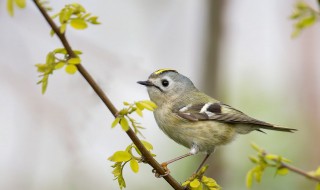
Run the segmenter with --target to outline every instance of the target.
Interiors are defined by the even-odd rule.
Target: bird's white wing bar
[[[177,111],[176,113],[181,117],[191,121],[208,120],[210,120],[210,117],[214,116],[216,114],[220,114],[221,112],[221,107],[219,103],[215,103],[209,102],[210,103],[196,104],[190,104],[179,109],[178,113]]]
[[[204,113],[208,112],[209,105],[210,106],[214,103],[206,103],[201,109],[199,113]]]
[[[178,111],[180,112],[184,112],[188,110],[192,105],[193,104],[188,104],[187,106],[183,107]]]

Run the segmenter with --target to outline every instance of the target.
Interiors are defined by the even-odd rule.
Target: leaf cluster
[[[296,21],[294,25],[294,30],[291,35],[294,38],[300,35],[300,34],[302,30],[311,26],[315,24],[319,19],[320,14],[319,11],[314,10],[314,9],[304,2],[298,2],[295,6],[295,8],[293,12],[289,18]]]
[[[270,167],[276,169],[275,175],[284,175],[288,174],[289,170],[287,168],[283,167],[283,163],[287,163],[292,161],[278,155],[272,154],[268,154],[262,149],[260,147],[253,143],[251,143],[252,148],[256,150],[257,152],[257,156],[250,156],[249,158],[256,166],[252,168],[252,169],[248,171],[246,179],[246,184],[248,188],[251,188],[254,179],[257,183],[261,182],[263,172],[264,172],[266,168]]]
[[[26,6],[26,0],[7,0],[7,10],[10,16],[14,16],[14,7],[16,6],[21,9],[25,8]]]
[[[34,65],[37,67],[37,71],[42,74],[38,77],[42,77],[40,81],[36,84],[42,84],[42,93],[44,94],[47,88],[49,76],[54,71],[65,67],[65,71],[69,74],[74,74],[78,70],[77,65],[81,63],[81,60],[79,56],[82,52],[78,50],[72,50],[76,56],[71,56],[65,48],[57,48],[47,54],[46,61],[45,63],[41,63]],[[101,24],[97,20],[97,16],[91,16],[91,13],[87,13],[84,7],[76,3],[72,3],[74,4],[69,4],[64,7],[60,12],[52,16],[52,19],[58,17],[61,24],[60,29],[60,35],[65,33],[66,28],[68,24],[77,29],[83,29],[87,28],[87,23],[96,24]],[[48,1],[44,0],[39,2],[40,6],[44,8],[47,12],[52,9],[47,5]],[[54,30],[51,30],[51,35],[54,35]]]
[[[139,163],[144,161],[141,153],[134,143],[132,143],[123,151],[119,151],[115,152],[112,156],[108,158],[111,161],[116,162],[111,166],[114,168],[113,172],[115,179],[116,181],[117,179],[120,189],[127,187],[123,175],[123,168],[129,161],[131,170],[136,174],[139,170]],[[121,109],[112,123],[111,126],[113,128],[119,124],[124,131],[128,131],[131,123],[132,128],[133,127],[135,134],[139,134],[142,136],[140,129],[144,129],[137,121],[130,116],[133,113],[135,113],[141,117],[143,116],[143,110],[155,111],[153,109],[157,108],[156,104],[149,100],[143,100],[132,103],[124,102],[125,108]],[[151,153],[151,150],[153,150],[153,146],[149,142],[141,140],[142,143],[145,147],[150,152],[152,156],[156,155]],[[133,154],[133,149],[136,155],[137,153],[138,157]]]
[[[7,0],[7,10],[10,16],[14,16],[14,7],[16,6],[21,9],[25,8],[26,6],[26,0]],[[46,11],[51,11],[52,9],[49,5],[48,7],[49,1],[45,0],[40,0],[38,1],[39,3]]]
[[[221,188],[216,182],[213,178],[210,178],[206,176],[204,176],[205,171],[208,169],[208,166],[205,166],[201,168],[200,171],[192,176],[181,185],[187,188],[187,189],[194,190],[220,190]]]
[[[115,119],[112,123],[112,128],[113,128],[119,124],[122,128],[125,131],[129,130],[129,122],[130,122],[135,134],[139,134],[142,136],[143,136],[141,132],[140,133],[140,129],[144,129],[137,121],[130,116],[130,114],[135,113],[141,117],[143,116],[143,115],[142,111],[145,110],[154,111],[157,107],[155,103],[149,100],[145,100],[141,101],[138,101],[131,104],[127,102],[122,103],[126,106],[126,107],[120,110],[117,117]]]
[[[141,153],[134,143],[132,143],[124,150],[115,152],[112,156],[107,159],[115,163],[111,166],[114,168],[112,173],[114,174],[115,180],[117,180],[120,188],[121,189],[126,187],[126,183],[124,178],[123,175],[123,170],[126,164],[129,163],[131,169],[134,173],[138,173],[139,169],[139,163],[144,162],[143,157]],[[142,143],[148,151],[154,150],[153,149],[153,145],[146,141],[141,140]],[[152,157],[157,155],[151,153]],[[136,154],[137,156],[134,155]]]
[[[80,30],[86,29],[88,27],[88,23],[96,25],[100,23],[97,16],[91,16],[91,13],[87,13],[86,9],[81,5],[77,3],[71,3],[73,4],[68,4],[59,12],[55,14],[51,17],[52,19],[59,18],[59,21],[61,25],[59,28],[60,28],[60,32],[61,34],[65,33],[67,26],[68,25],[69,25],[75,29]],[[51,31],[51,35],[55,34],[53,33],[55,32]]]
[[[255,144],[251,143],[252,148],[257,151],[257,155],[255,156],[250,156],[249,159],[256,165],[252,169],[248,171],[246,178],[246,184],[248,188],[252,188],[253,179],[257,182],[261,182],[262,175],[266,168],[275,168],[275,175],[286,175],[290,172],[289,171],[293,172],[298,173],[305,176],[309,178],[313,177],[318,178],[316,177],[320,177],[320,168],[319,166],[317,170],[307,173],[303,171],[298,171],[298,169],[286,164],[291,162],[290,160],[279,155],[271,154],[268,153],[264,150]],[[320,190],[320,183],[318,183],[316,187],[316,190]],[[320,178],[318,179],[314,179],[319,182]]]
[[[47,54],[45,63],[41,63],[34,65],[37,67],[37,71],[42,74],[38,76],[42,78],[41,79],[37,84],[42,84],[42,93],[44,94],[47,88],[49,76],[51,74],[56,70],[63,68],[65,65],[65,71],[69,74],[74,74],[77,70],[77,69],[76,65],[81,63],[81,61],[80,57],[70,58],[70,56],[67,52],[65,48],[57,48]],[[82,54],[82,52],[78,50],[74,50],[74,54],[78,55]]]

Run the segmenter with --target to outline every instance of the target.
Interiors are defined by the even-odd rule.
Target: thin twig
[[[272,161],[274,161],[276,163],[280,164],[280,167],[278,168],[286,168],[291,171],[295,173],[303,176],[310,179],[315,181],[320,182],[320,178],[309,174],[306,172],[300,169],[285,163],[282,161],[279,162],[279,159],[272,159]],[[265,157],[269,154],[264,150],[262,152],[262,156]]]
[[[298,174],[310,179],[315,181],[320,182],[320,178],[313,176],[302,170],[293,166],[283,163],[282,162],[280,167],[282,168],[286,168],[291,171]]]
[[[81,64],[76,64],[79,71],[84,78],[89,84],[114,116],[117,116],[118,111],[106,95],[92,77],[87,71]],[[164,175],[165,172],[161,165],[155,160],[136,135],[131,128],[126,132],[132,141],[137,147],[140,151],[147,163],[153,167],[159,174]],[[58,37],[68,53],[72,57],[76,57],[76,55],[73,51],[67,39],[66,40],[65,33],[61,34],[59,29],[51,18],[46,11],[37,0],[33,0],[37,7],[40,11],[52,29]],[[171,175],[167,175],[163,177],[174,189],[178,190],[182,190],[184,189]]]

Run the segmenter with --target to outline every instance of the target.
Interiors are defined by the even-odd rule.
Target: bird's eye
[[[169,85],[169,81],[165,79],[161,81],[162,85],[165,87],[167,87]]]

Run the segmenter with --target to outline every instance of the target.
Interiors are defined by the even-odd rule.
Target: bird
[[[289,128],[285,128],[262,121],[249,116],[241,111],[211,97],[197,89],[191,80],[187,77],[179,73],[173,69],[159,69],[151,74],[146,81],[138,81],[139,84],[146,86],[149,97],[157,106],[153,113],[158,126],[166,135],[177,143],[191,149],[188,153],[172,159],[161,164],[165,170],[167,175],[170,171],[167,166],[172,163],[203,151],[206,155],[195,173],[199,171],[211,154],[215,151],[216,147],[227,144],[233,141],[238,134],[247,134],[253,131],[265,132],[262,130],[270,130],[286,132],[293,132],[297,129]]]

